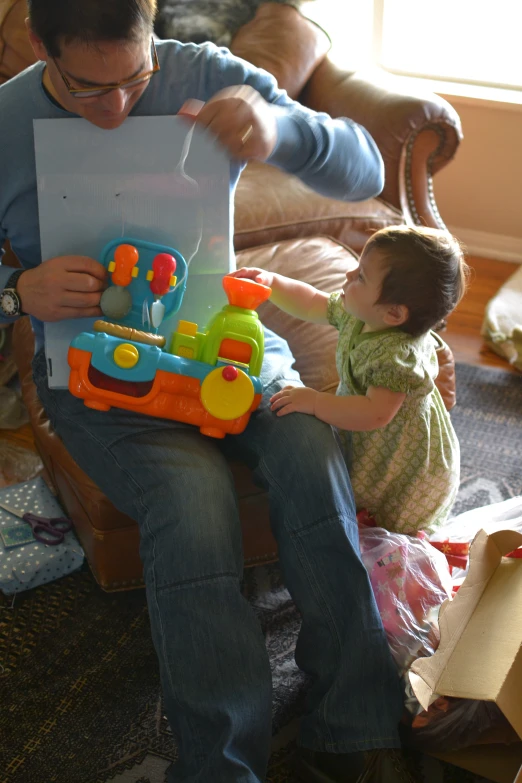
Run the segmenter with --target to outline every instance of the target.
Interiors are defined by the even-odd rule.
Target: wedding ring
[[[249,125],[241,136],[240,138],[241,140],[241,144],[244,145],[248,140],[252,134],[254,129],[253,130],[253,125]]]

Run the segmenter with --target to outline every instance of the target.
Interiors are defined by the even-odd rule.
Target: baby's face
[[[346,273],[346,281],[343,287],[343,301],[346,311],[363,321],[373,330],[386,328],[387,324],[383,320],[385,306],[376,304],[380,296],[385,270],[380,251],[375,248],[368,251],[364,251],[361,257],[359,267]]]

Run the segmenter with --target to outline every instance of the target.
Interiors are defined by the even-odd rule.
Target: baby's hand
[[[275,274],[259,268],[249,268],[243,267],[229,274],[233,277],[250,279],[256,282],[269,287],[273,286],[274,275]]]
[[[299,412],[311,415],[315,415],[315,403],[318,392],[310,388],[298,386],[297,387],[289,386],[285,387],[270,398],[271,411],[278,411],[277,415],[282,416],[294,412]]]

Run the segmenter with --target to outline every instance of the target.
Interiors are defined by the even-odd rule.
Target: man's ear
[[[25,24],[28,36],[30,42],[36,58],[43,61],[46,61],[50,58],[43,43],[41,39],[36,35],[32,29],[29,18],[25,18]]]
[[[409,311],[407,306],[403,305],[390,305],[386,307],[383,319],[386,324],[390,326],[399,326],[405,323],[409,317]]]

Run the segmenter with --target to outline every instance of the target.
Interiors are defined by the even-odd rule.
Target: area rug
[[[71,576],[12,598],[0,599],[0,783],[164,783],[167,767],[176,760],[177,748],[163,712],[156,659],[150,637],[144,591],[107,595],[95,584],[87,567]],[[454,514],[522,494],[522,376],[500,371],[457,365],[458,402],[452,416],[462,449],[462,481]],[[271,661],[274,686],[273,749],[267,783],[294,783],[291,767],[297,724],[302,711],[306,682],[292,659],[300,619],[275,566],[248,570],[243,589],[261,620]],[[418,777],[428,783],[453,783],[479,780],[466,772],[425,757],[416,759]]]

